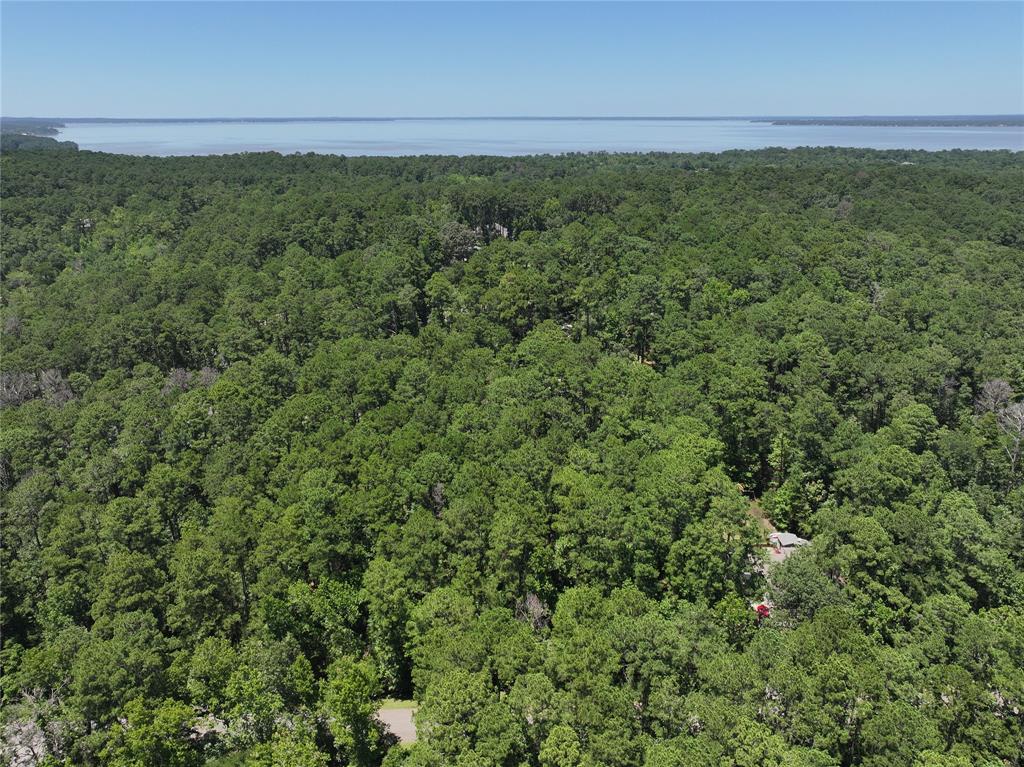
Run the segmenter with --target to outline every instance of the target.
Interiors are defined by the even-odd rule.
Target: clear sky
[[[69,116],[152,117],[247,116],[709,115],[1000,114],[1024,112],[1024,3],[965,3],[694,3],[374,3],[172,2],[98,3],[12,2],[1,1],[0,112],[8,116]]]

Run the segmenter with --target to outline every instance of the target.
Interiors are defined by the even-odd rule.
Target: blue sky
[[[149,117],[252,116],[697,115],[991,114],[1024,112],[1024,5],[1020,3],[773,3],[375,3],[171,2],[99,3],[9,2],[1,2],[0,110],[4,115]]]

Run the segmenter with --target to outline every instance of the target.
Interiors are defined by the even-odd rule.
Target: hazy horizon
[[[961,117],[945,121],[930,119],[855,120],[818,118],[781,120],[741,118],[526,118],[230,119],[65,120],[55,132],[57,139],[73,141],[82,149],[136,155],[195,155],[263,151],[366,155],[503,155],[560,154],[572,152],[709,152],[777,146],[841,146],[883,149],[997,149],[1024,150],[1024,132],[1020,118],[999,117],[988,123]]]
[[[145,117],[126,115],[121,116],[99,115],[0,115],[4,119],[12,120],[61,121],[77,122],[86,121],[127,121],[150,122],[181,121],[217,121],[230,122],[253,121],[372,121],[431,120],[759,120],[810,119],[958,119],[971,118],[976,119],[1023,118],[1024,112],[992,113],[967,113],[946,112],[942,113],[865,114],[784,114],[780,113],[719,115],[703,114],[678,115],[658,114],[640,114],[574,115],[570,114],[474,115],[401,115],[387,116],[365,115],[250,115],[238,116],[216,115],[172,115]]]

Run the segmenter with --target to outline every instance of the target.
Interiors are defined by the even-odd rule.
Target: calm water
[[[69,123],[57,138],[77,142],[82,149],[141,155],[199,155],[271,150],[283,153],[310,152],[352,155],[478,154],[511,155],[597,151],[668,151],[697,152],[770,147],[837,146],[888,149],[1024,149],[1024,130],[1019,127],[884,127],[862,126],[780,126],[743,120],[709,120],[447,119],[404,119],[394,120],[338,122],[184,123]]]

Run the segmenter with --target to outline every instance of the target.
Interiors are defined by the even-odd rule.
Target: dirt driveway
[[[416,710],[416,705],[413,701],[403,702],[386,702],[377,713],[377,718],[393,733],[398,737],[401,743],[413,743],[416,739],[416,730],[413,716]]]

